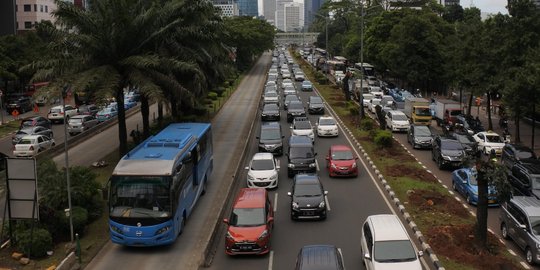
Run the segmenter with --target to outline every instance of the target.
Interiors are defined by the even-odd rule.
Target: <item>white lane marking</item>
[[[274,212],[277,212],[278,194],[276,191],[274,198]]]
[[[511,255],[516,256],[518,255],[511,249],[508,249],[508,251]]]
[[[327,211],[330,211],[331,210],[330,205],[328,199],[327,195],[326,197],[325,195],[325,202],[327,207]]]
[[[273,268],[273,257],[274,253],[272,249],[269,254],[269,259],[268,270],[272,270]]]
[[[525,262],[521,261],[520,264],[526,269],[531,269]]]

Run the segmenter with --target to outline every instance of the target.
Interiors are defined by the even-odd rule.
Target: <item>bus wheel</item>
[[[178,235],[181,235],[183,233],[186,223],[186,217],[187,216],[183,215],[181,225],[181,227],[179,231]]]

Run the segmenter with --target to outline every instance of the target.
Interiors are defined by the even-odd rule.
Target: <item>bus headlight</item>
[[[171,226],[168,226],[164,227],[158,230],[155,234],[155,235],[159,235],[164,233],[170,230],[171,228]]]
[[[110,227],[112,231],[113,231],[119,234],[123,234],[120,228],[117,227],[113,225],[110,226]]]

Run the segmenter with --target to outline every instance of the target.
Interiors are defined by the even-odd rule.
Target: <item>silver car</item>
[[[97,119],[94,116],[90,115],[77,115],[72,117],[71,117],[68,122],[68,131],[71,136],[81,133],[95,126],[99,123]]]
[[[24,136],[31,135],[43,135],[48,137],[51,138],[53,137],[53,132],[51,129],[43,127],[44,126],[33,126],[31,127],[26,127],[22,128],[18,131],[14,135],[12,138],[12,144],[14,145],[18,143]]]

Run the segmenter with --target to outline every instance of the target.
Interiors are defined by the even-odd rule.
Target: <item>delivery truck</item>
[[[412,124],[419,125],[430,125],[432,117],[429,107],[430,103],[427,99],[410,96],[405,99],[405,103],[403,111],[408,118]]]
[[[439,126],[445,124],[451,124],[456,122],[456,117],[462,114],[461,105],[456,101],[445,99],[439,99],[435,101],[435,118]]]

